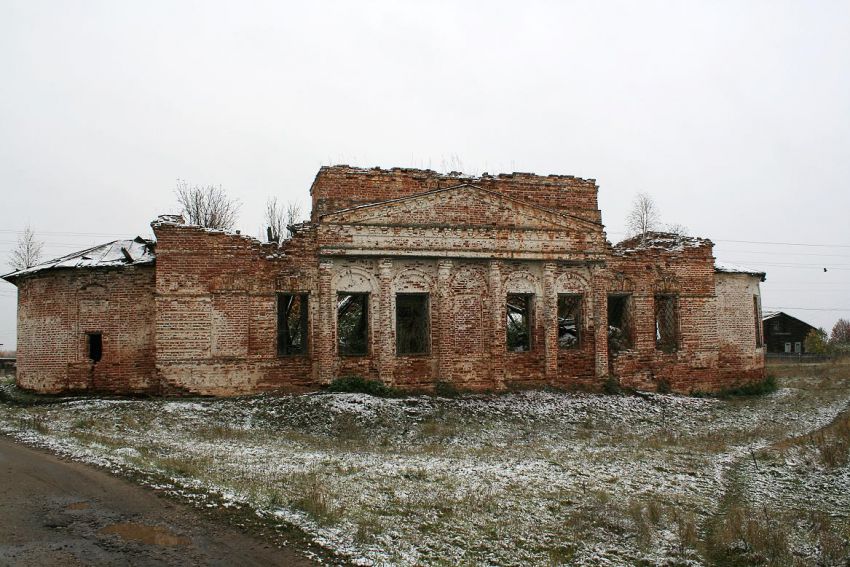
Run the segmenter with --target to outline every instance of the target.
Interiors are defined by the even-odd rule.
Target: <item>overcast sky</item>
[[[115,238],[150,235],[150,222],[159,214],[176,211],[173,192],[178,177],[194,184],[221,184],[242,202],[239,228],[257,235],[265,200],[271,195],[308,202],[308,188],[321,164],[450,168],[459,161],[468,173],[519,171],[568,174],[597,179],[603,219],[611,241],[623,239],[624,219],[636,191],[646,191],[656,198],[665,222],[685,224],[693,234],[714,239],[717,259],[764,269],[763,302],[828,330],[839,316],[850,317],[850,1],[748,2],[397,2],[53,2],[0,0],[0,259],[5,260],[27,222],[47,244],[46,256],[53,257]],[[15,344],[15,286],[0,281],[0,343]],[[731,241],[804,243],[828,246],[786,246]]]

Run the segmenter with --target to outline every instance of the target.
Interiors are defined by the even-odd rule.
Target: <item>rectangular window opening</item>
[[[506,338],[507,350],[511,352],[526,352],[531,350],[531,332],[532,326],[531,322],[532,294],[507,294],[506,311],[507,316],[506,327]]]
[[[102,358],[103,345],[102,344],[102,333],[87,333],[88,358],[95,363],[99,362]]]
[[[280,293],[278,297],[277,325],[278,337],[278,352],[279,356],[303,355],[307,353],[308,322],[308,294],[296,294]]]
[[[338,300],[337,325],[338,350],[341,355],[359,356],[368,354],[368,313],[369,295],[365,293],[338,293]]]
[[[755,328],[755,332],[756,348],[761,348],[763,345],[763,337],[762,320],[759,314],[759,299],[757,295],[753,295],[753,308]]]
[[[657,295],[655,298],[655,317],[656,339],[656,349],[669,353],[678,350],[678,314],[677,297],[674,295]]]
[[[401,293],[396,295],[396,347],[398,355],[428,354],[429,350],[429,324],[428,309],[429,301],[428,294],[422,293]]]
[[[574,349],[579,348],[581,337],[581,313],[582,295],[578,294],[562,294],[558,296],[558,343],[560,348],[565,349]]]
[[[625,350],[630,350],[633,346],[633,330],[632,299],[630,295],[609,295],[607,308],[608,320],[608,338],[609,352],[616,353]]]

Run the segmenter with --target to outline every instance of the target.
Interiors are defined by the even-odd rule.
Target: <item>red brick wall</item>
[[[18,343],[17,380],[21,387],[47,393],[78,390],[109,391],[119,393],[150,393],[158,390],[154,374],[154,266],[130,266],[118,269],[76,269],[47,271],[20,278],[16,283],[19,291],[18,314]],[[103,348],[102,358],[97,364],[88,360],[87,333],[102,332]]]
[[[724,386],[718,370],[718,341],[716,321],[714,266],[711,242],[694,240],[682,246],[664,247],[617,247],[609,265],[610,278],[609,291],[623,291],[631,294],[633,299],[634,333],[634,347],[628,351],[611,356],[610,365],[611,373],[620,379],[621,384],[641,389],[656,390],[662,382],[679,392],[716,390]],[[656,348],[655,333],[655,298],[656,294],[672,294],[678,298],[678,349],[672,353],[666,353]]]
[[[473,178],[450,174],[444,175],[428,170],[394,168],[390,170],[357,168],[346,166],[321,167],[311,187],[313,222],[324,214],[360,205],[399,198],[429,191],[468,183],[549,209],[571,214],[589,221],[602,222],[597,200],[598,187],[594,180],[561,175],[539,176],[528,173],[503,174]]]
[[[316,265],[313,234],[308,232],[286,242],[282,248],[249,237],[164,222],[155,222],[153,226],[157,239],[156,312],[157,373],[165,392],[222,395],[244,394],[259,391],[313,388],[315,369],[311,355],[278,357],[277,352],[277,292],[314,292]],[[308,299],[311,327],[317,319],[315,293]],[[308,341],[308,350],[313,349],[313,341]]]

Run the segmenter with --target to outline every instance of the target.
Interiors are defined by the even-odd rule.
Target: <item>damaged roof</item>
[[[624,253],[644,249],[650,249],[681,250],[685,248],[696,248],[713,244],[710,240],[702,238],[686,236],[680,234],[665,232],[648,232],[644,235],[638,235],[619,242],[614,247],[615,252]]]
[[[155,261],[154,243],[141,237],[127,240],[117,240],[41,263],[35,266],[6,274],[1,277],[10,281],[18,277],[50,269],[119,267],[128,265],[151,264]]]
[[[766,272],[739,265],[715,261],[715,272],[722,273],[732,273],[752,275],[759,277],[764,282],[766,278]]]

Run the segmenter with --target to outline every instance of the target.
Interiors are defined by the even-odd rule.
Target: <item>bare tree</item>
[[[177,179],[176,196],[183,213],[189,223],[203,227],[224,230],[231,230],[236,222],[240,206],[239,201],[228,196],[225,190],[220,186],[210,185],[206,186],[190,185],[184,180]]]
[[[18,236],[16,245],[10,254],[9,265],[15,270],[20,270],[32,267],[38,264],[42,259],[43,242],[37,240],[34,232],[28,224],[21,236]]]
[[[670,224],[666,224],[664,227],[665,232],[671,233],[681,237],[686,237],[690,234],[689,230],[685,225],[678,223],[672,223]]]
[[[277,197],[272,197],[267,200],[265,214],[265,221],[267,228],[267,237],[270,242],[281,242],[292,237],[292,231],[288,228],[302,220],[302,207],[297,201],[289,201],[285,204],[282,204]]]
[[[630,237],[635,236],[645,237],[648,232],[657,230],[660,224],[660,213],[654,200],[648,193],[642,192],[637,194],[626,220],[626,227]]]

